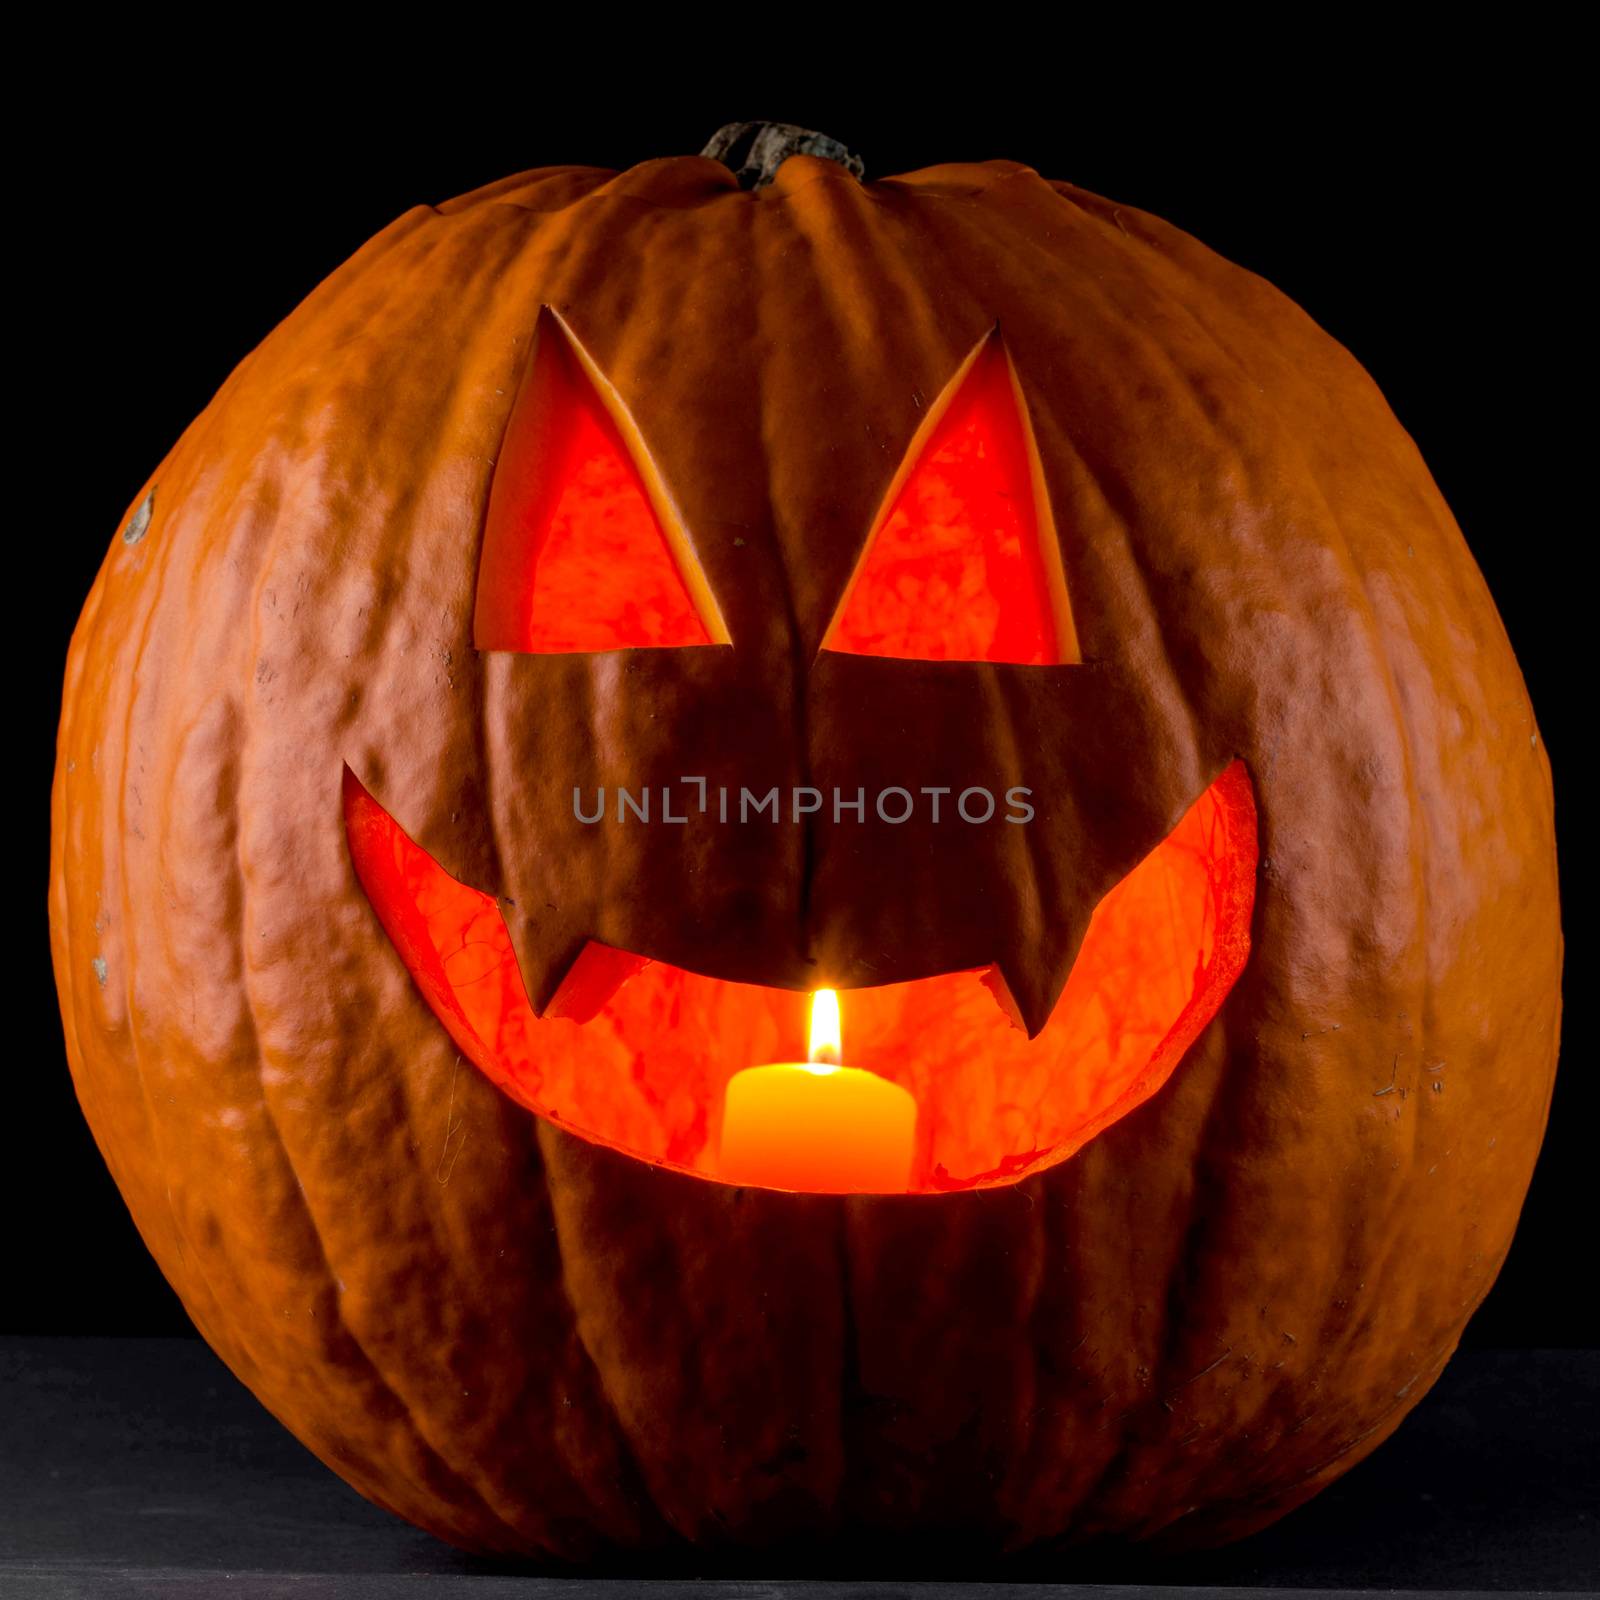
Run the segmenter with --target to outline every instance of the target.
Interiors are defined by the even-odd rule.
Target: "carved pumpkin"
[[[1543,1127],[1555,1058],[1560,956],[1548,769],[1517,667],[1468,549],[1412,445],[1358,365],[1275,291],[1162,222],[1002,161],[865,183],[839,162],[801,153],[754,190],[707,157],[529,173],[398,220],[310,297],[235,373],[153,476],[108,555],[71,646],[55,796],[51,928],[71,1063],[84,1109],[144,1237],[206,1338],[277,1415],[363,1494],[468,1548],[582,1559],[604,1549],[870,1535],[1004,1550],[1051,1538],[1219,1540],[1261,1525],[1309,1496],[1385,1438],[1438,1373],[1507,1249]],[[803,1057],[808,991],[839,991],[846,1063],[915,1102],[903,1184],[732,1182],[718,1164],[734,1074]]]

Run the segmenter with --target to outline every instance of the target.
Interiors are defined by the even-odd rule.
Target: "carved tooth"
[[[542,1015],[547,1019],[558,1018],[580,1023],[587,1022],[602,1011],[619,988],[649,963],[649,959],[589,939],[568,969]]]

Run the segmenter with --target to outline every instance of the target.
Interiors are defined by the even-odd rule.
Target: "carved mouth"
[[[1236,761],[1200,796],[1172,832],[1102,900],[1048,1023],[1031,1041],[1017,1023],[1003,979],[990,967],[842,994],[845,1061],[903,1086],[918,1103],[915,1149],[907,1193],[938,1193],[1009,1183],[1066,1158],[1158,1090],[1217,1010],[1247,961],[1257,853],[1254,795],[1243,765]],[[583,1137],[646,1160],[716,1181],[724,1092],[733,1073],[757,1064],[804,1060],[809,997],[804,992],[713,978],[590,941],[541,1017],[532,1010],[496,900],[445,873],[347,769],[342,802],[355,871],[387,935],[425,999],[464,1055],[516,1102]]]

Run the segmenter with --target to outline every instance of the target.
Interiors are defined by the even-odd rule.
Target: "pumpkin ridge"
[[[1203,1179],[1208,1152],[1214,1148],[1219,1125],[1225,1126],[1233,1107],[1224,1087],[1223,1074],[1213,1080],[1193,1140],[1197,1175],[1186,1187],[1186,1209],[1166,1274],[1159,1329],[1153,1341],[1154,1361],[1149,1374],[1147,1392],[1117,1419],[1119,1444],[1083,1497],[1084,1504],[1096,1504],[1127,1484],[1132,1473],[1138,1470],[1138,1444],[1124,1425],[1159,1397],[1217,1369],[1235,1353],[1229,1345],[1218,1360],[1201,1366],[1181,1380],[1172,1373],[1181,1352],[1188,1321],[1183,1298],[1196,1292],[1195,1278],[1199,1273],[1196,1245],[1211,1224],[1203,1199],[1216,1185]]]
[[[509,1535],[512,1549],[527,1548],[510,1509],[495,1505],[482,1484],[458,1471],[428,1434],[423,1414],[380,1365],[345,1314],[342,1285],[304,1178],[290,1148],[267,1086],[267,1057],[257,1012],[257,998],[252,982],[253,964],[242,947],[237,954],[244,1000],[241,1014],[250,1031],[249,1052],[256,1064],[254,1073],[263,1128],[269,1134],[283,1169],[293,1182],[281,1185],[281,1197],[298,1211],[317,1254],[323,1299],[332,1311],[336,1328],[356,1357],[356,1369],[394,1403],[419,1448],[467,1503]],[[244,857],[245,847],[237,819],[250,761],[249,721],[231,756],[232,783],[222,791],[222,808],[229,817],[233,851],[230,867],[239,904],[235,926],[242,932],[251,927],[249,877]],[[257,579],[249,595],[249,661],[263,661],[262,619],[264,593],[274,577],[285,526],[284,518],[274,513],[265,539]],[[259,689],[258,675],[251,673],[247,693],[253,700]],[[267,1395],[261,1395],[264,1404],[276,1411]],[[335,1462],[317,1451],[337,1471]]]
[[[139,956],[126,937],[121,943],[119,985],[122,989],[128,1051],[144,1115],[145,1132],[163,1173],[160,1188],[169,1224],[171,1242],[182,1262],[194,1261],[211,1313],[205,1320],[211,1327],[229,1326],[223,1308],[225,1304],[182,1222],[172,1191],[174,1167],[159,1120],[155,1115],[144,1058],[135,1027],[135,963]],[[116,773],[116,813],[119,832],[128,832],[127,805],[130,754],[136,747],[132,734],[135,714],[139,708],[141,668],[158,633],[157,626],[161,599],[179,540],[170,536],[173,525],[178,523],[178,506],[172,505],[163,524],[152,527],[152,534],[169,533],[153,552],[150,536],[138,547],[153,570],[147,581],[151,592],[124,693],[119,746],[113,759]],[[119,885],[120,915],[124,930],[134,927],[126,876]],[[247,1341],[241,1341],[247,1359],[255,1360]],[[103,604],[97,611],[97,623],[104,614]]]
[[[801,784],[812,787],[815,776],[811,739],[811,685],[812,659],[803,630],[794,577],[780,541],[774,541],[773,563],[787,635],[792,719],[791,745],[794,770]],[[794,907],[796,923],[793,936],[801,961],[815,961],[812,921],[812,901],[819,844],[815,819],[808,815],[803,825],[798,863],[799,880]],[[791,422],[780,399],[775,405],[769,383],[760,383],[760,438],[764,446],[781,434]],[[762,248],[759,235],[765,213],[752,211],[745,230],[754,270],[763,284],[768,280],[770,246]],[[782,330],[769,328],[762,319],[767,297],[758,291],[752,298],[756,324],[755,339],[763,349],[782,346]],[[815,248],[799,214],[787,207],[779,216],[799,247],[809,256]],[[768,493],[774,519],[780,515],[772,485]],[[760,191],[733,191],[741,197],[754,200]]]
[[[1391,655],[1391,639],[1371,595],[1369,570],[1361,563],[1324,483],[1320,463],[1312,461],[1295,431],[1285,423],[1278,430],[1278,450],[1295,456],[1314,495],[1324,533],[1324,547],[1339,554],[1347,593],[1357,596],[1366,656],[1385,692],[1387,716],[1373,722],[1393,731],[1398,765],[1395,800],[1403,799],[1405,835],[1397,840],[1393,810],[1375,789],[1369,803],[1392,813],[1382,837],[1392,854],[1409,865],[1413,948],[1427,949],[1429,912],[1428,882],[1432,842],[1426,820],[1419,812],[1414,735],[1410,714]],[[1409,983],[1392,976],[1388,985],[1394,998],[1406,1001],[1401,1016],[1411,1021],[1411,1048],[1419,1062],[1425,1056],[1432,1017],[1432,982],[1428,963],[1422,960]],[[1172,296],[1173,306],[1248,383],[1253,377],[1229,344],[1182,297]],[[1402,1178],[1417,1166],[1423,1106],[1421,1100],[1409,1118],[1405,1153],[1397,1161]],[[1390,1277],[1390,1258],[1409,1247],[1398,1235],[1381,1255],[1378,1271]],[[1299,308],[1263,280],[1262,289],[1297,312]],[[1394,1068],[1406,1052],[1404,1044],[1394,1054]],[[1329,1459],[1338,1460],[1349,1451],[1344,1446]],[[1370,383],[1367,373],[1352,359],[1351,364]],[[1359,1325],[1351,1330],[1352,1337],[1360,1335]]]
[[[267,1064],[252,981],[253,967],[242,947],[236,952],[246,1000],[244,1015],[250,1025],[261,1124],[270,1134],[290,1183],[281,1186],[281,1196],[297,1208],[318,1255],[321,1296],[332,1309],[336,1328],[356,1357],[355,1372],[392,1401],[427,1465],[444,1476],[462,1510],[502,1531],[493,1542],[513,1551],[528,1549],[511,1505],[497,1505],[484,1485],[461,1473],[428,1434],[425,1411],[387,1374],[344,1314],[343,1298],[325,1234],[267,1088],[263,1070]],[[277,472],[273,451],[267,450],[253,460],[246,480],[253,490],[264,491],[252,514],[232,525],[233,540],[243,540],[255,564],[253,579],[240,602],[248,632],[247,663],[267,662],[263,629],[267,596],[275,586],[288,587],[283,569],[293,564],[295,553],[287,548],[294,531],[283,514],[285,499],[297,486]],[[238,817],[263,776],[251,764],[248,733],[233,753],[234,784],[223,805],[231,820],[234,852],[230,868],[237,884],[239,929],[251,926],[249,878]],[[246,677],[247,711],[259,711],[260,675],[254,670]],[[313,1450],[335,1471],[350,1471],[350,1461],[332,1456],[315,1441]],[[382,611],[375,611],[372,621],[373,636],[380,639],[386,630]],[[272,1396],[250,1385],[276,1414]],[[368,1480],[376,1468],[363,1462],[362,1477]],[[159,600],[151,601],[150,618],[158,616]],[[237,654],[241,643],[236,636],[231,646]]]
[[[1029,828],[1023,828],[1021,839],[1030,871],[1020,876],[1026,892],[1025,905],[1014,908],[1014,914],[1024,920],[1027,932],[1037,938],[1047,923],[1047,900],[1057,899],[1055,873],[1039,838]],[[1007,679],[990,674],[986,679],[989,692],[998,709],[991,720],[1000,746],[997,756],[1007,787],[1027,784],[1018,729],[1020,709],[1007,693]],[[1030,986],[1032,1006],[1024,1005],[1023,1018],[1031,1038],[1038,1036],[1059,1003],[1072,969],[1076,965],[1087,930],[1087,921],[1060,945],[1060,961],[1041,986]],[[1015,1002],[1022,999],[1021,974],[1005,971],[1005,956],[997,951],[994,961]]]
[[[359,1335],[343,1315],[342,1297],[323,1234],[265,1091],[262,1095],[264,1125],[272,1135],[286,1171],[294,1178],[300,1212],[319,1255],[326,1300],[333,1310],[336,1326],[357,1358],[357,1372],[367,1374],[379,1392],[393,1401],[418,1446],[454,1486],[458,1487],[465,1499],[510,1536],[510,1549],[526,1549],[524,1538],[515,1521],[492,1502],[481,1484],[457,1471],[429,1437],[422,1414],[383,1371]],[[316,1451],[332,1468],[340,1470],[320,1449]],[[276,1410],[265,1396],[260,1396],[270,1409]]]
[[[584,1327],[584,1319],[570,1279],[568,1263],[569,1240],[565,1238],[560,1211],[554,1196],[549,1196],[549,1211],[558,1278],[575,1340],[582,1350],[609,1415],[612,1435],[622,1447],[624,1462],[654,1515],[674,1533],[683,1534],[684,1530],[677,1528],[655,1494],[651,1476],[640,1454],[640,1445],[623,1413],[603,1365]],[[535,1135],[537,1147],[543,1158],[547,1139],[565,1137],[544,1119],[536,1119]],[[540,1179],[549,1190],[548,1168],[541,1170]]]
[[[504,206],[538,215],[553,215],[566,210],[598,191],[615,173],[614,169],[575,164],[543,168],[527,169],[434,204],[428,208],[441,217],[457,216],[469,211],[493,205]],[[575,193],[566,193],[558,205],[546,208],[534,206],[507,197],[519,190],[557,189],[562,184],[572,185],[588,179],[593,179],[593,187]]]
[[[829,1510],[836,1519],[846,1510],[858,1515],[871,1509],[870,1482],[859,1481],[864,1475],[861,1470],[866,1453],[858,1436],[875,1398],[868,1388],[862,1372],[861,1313],[855,1292],[857,1233],[870,1218],[870,1212],[847,1201],[838,1207],[838,1226],[836,1238],[837,1286],[841,1320],[836,1435],[841,1464]],[[858,1419],[856,1428],[852,1428],[852,1418]]]
[[[339,1313],[339,1299],[325,1246],[263,1088],[257,1087],[263,1124],[273,1135],[284,1170],[293,1178],[301,1200],[301,1215],[321,1255],[324,1298],[333,1305],[337,1324],[361,1359],[361,1364],[381,1392],[389,1394],[400,1408],[420,1446],[452,1480],[472,1492],[422,1434],[415,1415],[398,1392],[391,1388]],[[235,1366],[242,1355],[251,1375],[240,1374],[269,1410],[279,1414],[269,1383],[271,1365],[258,1359],[236,1319],[208,1316],[190,1304],[190,1293],[183,1293],[184,1304],[210,1338],[221,1343],[235,1353]],[[214,1308],[222,1305],[202,1252],[191,1239],[188,1251],[179,1246],[181,1256],[198,1275]],[[250,1052],[260,1064],[260,1037],[252,1006],[247,1002],[242,1013],[250,1028]],[[314,1452],[334,1470],[349,1470],[354,1464],[345,1456],[336,1460],[317,1442],[307,1441]],[[236,860],[234,870],[240,905],[246,900],[243,876]],[[171,1211],[174,1234],[181,1240],[185,1234],[175,1206]],[[510,1531],[515,1531],[483,1503],[481,1508]],[[232,813],[236,786],[223,810]],[[241,951],[238,956],[241,971],[248,971]],[[367,1479],[370,1470],[363,1463],[362,1476]],[[136,1045],[133,1050],[136,1066],[139,1058]],[[234,764],[237,769],[239,754],[236,750]],[[166,1190],[170,1202],[170,1184]]]
[[[1409,1413],[1411,1406],[1407,1404],[1412,1389],[1408,1385],[1373,1423],[1356,1436],[1341,1443],[1330,1455],[1286,1484],[1273,1487],[1272,1497],[1279,1500],[1295,1496],[1299,1491],[1336,1468],[1339,1475],[1367,1456],[1393,1432]],[[1421,1381],[1420,1395],[1430,1388],[1454,1352],[1458,1341],[1453,1339],[1423,1375],[1412,1380],[1413,1385]],[[1264,1504],[1262,1496],[1242,1495],[1232,1505],[1221,1508],[1224,1514],[1235,1508],[1246,1513],[1260,1509]],[[1165,1533],[1193,1513],[1196,1508],[1190,1508],[1161,1526],[1156,1532]]]

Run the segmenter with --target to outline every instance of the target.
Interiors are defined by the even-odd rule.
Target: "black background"
[[[1128,55],[1041,81],[1011,82],[982,43],[953,44],[939,92],[887,94],[859,71],[854,89],[797,89],[751,72],[622,93],[588,55],[538,63],[486,40],[471,72],[384,67],[244,84],[223,73],[178,74],[157,54],[54,104],[50,127],[71,135],[32,142],[14,163],[10,205],[31,290],[13,302],[13,397],[27,413],[25,456],[11,461],[14,572],[22,575],[10,594],[20,754],[6,786],[17,803],[11,1003],[22,1018],[6,1063],[11,1112],[0,1176],[9,1234],[3,1331],[143,1334],[189,1331],[187,1318],[145,1254],[73,1101],[51,978],[44,911],[49,789],[61,667],[75,617],[110,540],[148,473],[241,357],[366,238],[412,204],[440,200],[524,167],[566,163],[621,167],[652,156],[696,152],[721,121],[762,115],[824,129],[864,156],[871,177],[944,161],[1009,157],[1167,218],[1278,285],[1357,355],[1419,444],[1488,578],[1521,661],[1556,773],[1571,991],[1581,1001],[1592,942],[1575,885],[1591,854],[1579,769],[1591,728],[1594,585],[1577,563],[1592,542],[1580,417],[1583,195],[1592,184],[1567,163],[1562,91],[1507,46],[1488,59],[1355,68],[1313,88],[1301,70],[1311,47],[1224,80],[1198,68],[1189,80],[1156,86]],[[1598,1108],[1582,1010],[1566,1020],[1567,1057],[1523,1224],[1501,1279],[1466,1334],[1470,1344],[1517,1346],[1600,1344],[1584,1246],[1594,1220],[1586,1145]]]

